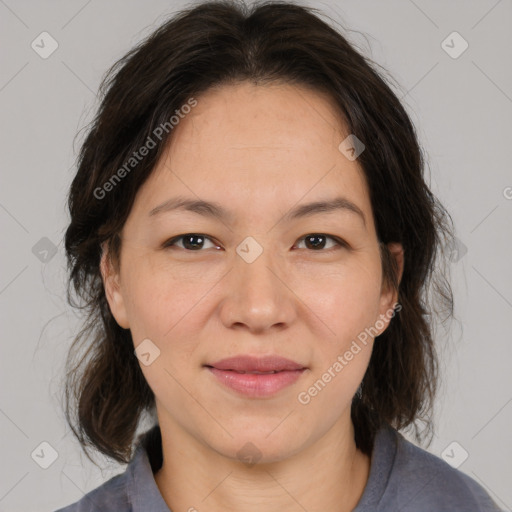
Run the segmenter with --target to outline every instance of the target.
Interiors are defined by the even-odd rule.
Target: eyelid
[[[302,242],[306,238],[310,236],[317,235],[324,236],[322,237],[328,238],[334,241],[337,245],[339,247],[349,248],[348,243],[341,238],[337,236],[326,233],[320,232],[312,232],[305,235],[298,239],[298,242]],[[324,250],[311,250],[308,252],[328,252],[331,250],[336,249],[336,247],[332,247]]]
[[[350,249],[349,244],[344,240],[338,236],[333,235],[329,235],[329,233],[316,232],[312,232],[305,235],[298,239],[296,243],[299,243],[309,236],[318,235],[327,238],[329,238],[334,241],[336,245],[327,249],[319,249],[315,251],[314,249],[305,249],[311,253],[318,253],[320,254],[325,253],[329,254],[331,251],[335,251],[341,249]]]
[[[221,245],[214,240],[216,239],[202,233],[189,232],[191,233],[186,233],[172,237],[172,238],[168,239],[162,244],[162,248],[168,248],[173,247],[175,243],[179,241],[179,240],[188,236],[193,236],[191,235],[199,236],[210,241],[213,245],[219,246]],[[201,250],[194,251],[185,249],[182,250],[189,252],[201,252]]]
[[[192,232],[175,236],[167,240],[163,243],[162,247],[165,248],[173,247],[176,242],[185,237],[194,235],[204,237],[202,238],[207,239],[217,246],[221,246],[214,238],[202,233],[196,233]],[[326,233],[320,232],[311,232],[304,235],[298,239],[296,243],[302,242],[306,238],[313,235],[318,235],[323,236],[332,240],[336,243],[338,247],[346,248],[350,247],[348,243],[340,237]],[[332,247],[328,249],[310,250],[307,252],[330,252],[328,251],[338,248],[336,247]],[[182,249],[188,252],[201,252],[201,249],[195,251],[184,249]]]

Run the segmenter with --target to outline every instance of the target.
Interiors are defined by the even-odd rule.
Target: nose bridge
[[[276,324],[290,323],[293,308],[290,302],[290,294],[288,289],[281,281],[279,259],[275,253],[269,248],[264,247],[252,237],[247,237],[237,247],[227,299],[225,303],[224,320],[229,324],[242,323],[251,329],[264,329]]]
[[[273,253],[271,246],[265,247],[253,237],[248,237],[239,244],[236,250],[237,254],[235,261],[235,269],[241,280],[242,285],[240,289],[249,294],[254,299],[260,298],[269,301],[276,298],[276,294],[281,293],[276,289],[282,286],[276,276],[277,270],[275,250]]]

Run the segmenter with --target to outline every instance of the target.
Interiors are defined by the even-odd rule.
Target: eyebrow
[[[190,211],[206,217],[216,218],[222,221],[232,222],[235,217],[233,213],[227,210],[218,203],[201,200],[191,199],[179,196],[174,198],[169,199],[152,209],[149,213],[150,217],[166,212],[181,210]],[[336,197],[329,200],[317,201],[297,206],[285,214],[281,220],[288,222],[295,219],[307,217],[321,213],[327,213],[337,211],[344,211],[353,213],[360,217],[366,228],[366,219],[364,213],[356,204],[344,197]]]

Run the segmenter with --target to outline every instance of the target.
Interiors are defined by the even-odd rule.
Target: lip
[[[300,370],[305,368],[303,365],[292,360],[276,355],[269,355],[258,357],[247,355],[240,355],[220,360],[211,364],[206,365],[221,370],[231,370],[241,372],[251,372],[256,371],[260,372],[277,371],[286,371]]]
[[[297,362],[275,355],[260,357],[242,355],[221,360],[205,366],[217,379],[222,384],[246,396],[256,398],[268,397],[273,395],[296,382],[307,368]],[[274,373],[249,373],[247,372],[276,372]]]

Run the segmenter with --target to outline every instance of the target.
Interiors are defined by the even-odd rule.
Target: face
[[[120,267],[112,266],[104,253],[101,266],[110,307],[119,325],[130,330],[136,348],[144,341],[147,364],[139,364],[155,396],[159,423],[233,460],[248,441],[256,445],[265,461],[280,460],[306,449],[335,427],[350,423],[350,403],[366,371],[374,340],[363,333],[384,332],[397,296],[383,284],[379,249],[367,185],[357,160],[350,160],[337,148],[347,135],[330,99],[318,93],[292,85],[257,86],[246,83],[213,89],[197,98],[197,105],[176,126],[166,153],[140,190],[122,232]],[[266,376],[256,375],[233,378],[252,380],[252,393],[225,384],[229,369],[220,375],[208,367],[223,359],[239,355],[283,357],[296,362],[303,370]],[[213,216],[211,207],[154,209],[177,198],[214,203],[225,213]],[[335,209],[300,208],[311,203],[332,201],[343,197]],[[276,386],[277,379],[294,374],[286,386]],[[400,246],[390,246],[402,266]]]

